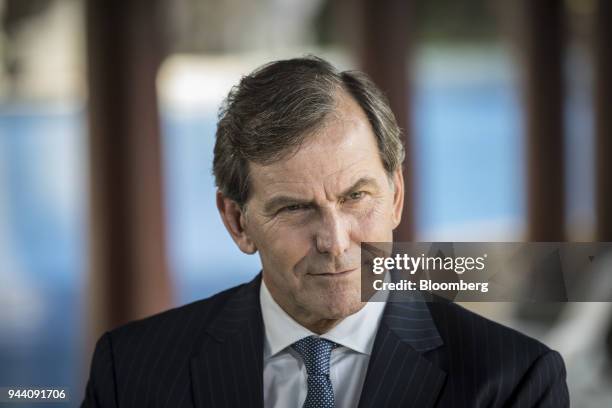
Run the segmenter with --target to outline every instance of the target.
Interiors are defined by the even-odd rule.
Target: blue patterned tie
[[[297,341],[291,347],[300,354],[306,367],[307,373],[307,396],[302,408],[334,408],[334,395],[332,385],[330,378],[330,359],[332,349],[338,346],[337,344],[325,339],[315,336],[310,336]]]

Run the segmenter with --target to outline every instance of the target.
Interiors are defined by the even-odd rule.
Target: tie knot
[[[292,344],[292,348],[300,354],[306,367],[308,375],[329,375],[330,367],[331,350],[339,345],[329,340],[314,336],[308,336]]]

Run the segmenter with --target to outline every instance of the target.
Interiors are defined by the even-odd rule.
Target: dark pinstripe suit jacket
[[[533,339],[470,312],[453,303],[441,302],[392,303],[388,301],[375,341],[360,400],[355,402],[355,407],[569,407],[565,367],[560,355]],[[232,288],[209,298],[121,327],[102,336],[96,345],[83,407],[259,407],[263,405],[263,352],[264,332],[259,300],[260,274],[249,283]]]

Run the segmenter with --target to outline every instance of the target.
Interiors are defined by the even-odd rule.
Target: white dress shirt
[[[299,324],[283,310],[273,298],[262,279],[260,291],[260,300],[265,331],[263,380],[264,386],[264,407],[301,407],[306,399],[307,389],[307,374],[305,366],[300,355],[290,347],[295,342],[305,337],[316,334]],[[332,350],[330,365],[330,377],[334,391],[335,407],[340,408],[357,407],[375,338],[386,302],[368,302],[360,311],[347,317],[328,332],[320,336],[342,346]]]

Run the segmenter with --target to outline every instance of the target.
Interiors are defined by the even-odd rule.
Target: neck
[[[323,318],[321,316],[311,312],[302,307],[296,305],[290,301],[286,300],[281,294],[276,291],[273,285],[265,283],[265,279],[262,278],[262,284],[266,284],[266,288],[267,288],[274,301],[294,320],[302,326],[316,334],[321,335],[327,332],[344,320],[344,317],[335,319]]]
[[[319,335],[326,333],[338,324],[345,319],[322,319],[310,322],[305,320],[301,321],[297,318],[287,312],[290,316],[300,324],[309,330]]]

